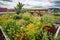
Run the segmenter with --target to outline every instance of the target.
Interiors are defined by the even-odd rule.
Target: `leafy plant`
[[[21,19],[22,17],[22,16],[15,14],[12,16],[13,17],[11,18],[16,20],[17,19]]]
[[[30,20],[31,16],[32,17],[30,13],[27,12],[21,15],[22,17],[22,19],[26,20]]]
[[[23,4],[19,2],[15,8],[16,15],[17,13],[18,15],[21,11],[23,6]]]
[[[15,20],[11,20],[6,23],[2,22],[6,25],[2,26],[4,31],[5,31],[9,38],[12,40],[12,36],[17,32],[17,33],[20,32],[20,28],[19,27],[16,23]],[[3,24],[2,23],[2,25],[3,25]],[[18,29],[18,30],[17,31],[17,29]]]
[[[44,24],[53,25],[54,24],[53,20],[54,22],[54,16],[50,15],[45,15],[41,17],[41,22]]]

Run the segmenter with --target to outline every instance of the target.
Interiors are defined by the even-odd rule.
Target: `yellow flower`
[[[35,26],[34,25],[30,23],[27,27],[26,30],[29,31],[33,32],[34,34],[35,30]]]
[[[4,22],[8,22],[9,20],[9,19],[4,17],[0,17],[0,20]]]
[[[41,26],[43,24],[41,22],[37,22],[36,24],[37,26]]]

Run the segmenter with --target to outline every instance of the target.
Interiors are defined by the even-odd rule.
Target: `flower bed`
[[[29,13],[23,13],[19,15],[16,14],[12,15],[12,16],[8,14],[0,16],[0,25],[1,25],[3,30],[6,34],[6,37],[7,35],[9,39],[12,40],[59,40],[60,38],[60,33],[57,38],[54,38],[54,34],[56,33],[56,29],[55,24],[53,21],[54,19],[54,17],[50,15],[44,15],[40,17],[41,16],[35,17],[33,16]]]

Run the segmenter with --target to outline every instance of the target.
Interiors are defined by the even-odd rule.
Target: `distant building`
[[[0,8],[0,12],[6,12],[7,10],[7,8]]]
[[[14,12],[14,9],[10,9],[4,8],[0,8],[0,12],[6,12],[8,10],[10,12]]]
[[[7,12],[8,9],[9,13],[14,13],[14,9],[10,9],[4,8],[0,8],[0,14],[3,14]]]
[[[47,12],[49,10],[45,8],[28,8],[27,11],[32,12]]]

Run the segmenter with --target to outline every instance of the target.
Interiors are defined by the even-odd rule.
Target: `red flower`
[[[48,32],[55,34],[56,30],[56,29],[53,25],[52,27],[50,26],[45,26],[44,29],[47,29]]]

